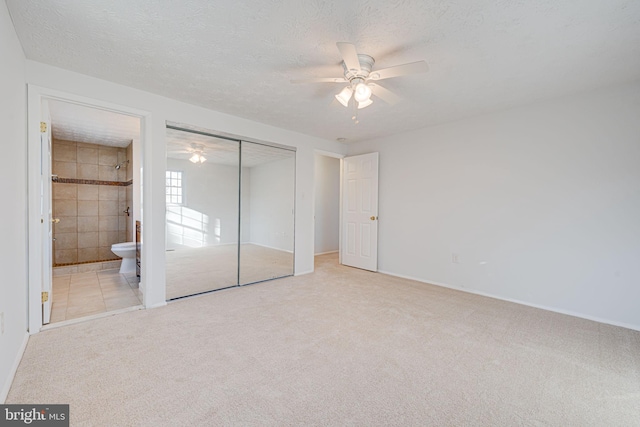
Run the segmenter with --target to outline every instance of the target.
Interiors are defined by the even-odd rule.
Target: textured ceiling
[[[387,135],[553,97],[640,78],[640,0],[474,0],[456,2],[448,0],[383,0],[229,1],[187,0],[172,2],[156,0],[7,0],[18,35],[28,58],[260,122],[329,139],[343,137],[351,141]],[[374,69],[425,59],[431,70],[425,74],[388,80],[380,83],[404,99],[393,107],[377,99],[372,106],[360,111],[360,124],[351,122],[352,113],[332,98],[343,86],[334,83],[291,85],[290,78],[341,76],[340,58],[335,43],[339,41],[353,42],[359,51],[377,59]]]
[[[52,136],[57,139],[69,141],[91,143],[119,147],[127,147],[135,139],[139,139],[140,131],[140,119],[138,118],[102,110],[59,101],[49,101],[49,107],[51,119]]]
[[[238,167],[240,146],[238,142],[172,129],[167,129],[166,139],[167,149],[167,157],[176,159],[187,160],[195,153],[199,152],[206,158],[206,162],[212,164],[219,164]],[[295,152],[253,143],[242,142],[242,167],[253,167],[271,162],[295,157]]]

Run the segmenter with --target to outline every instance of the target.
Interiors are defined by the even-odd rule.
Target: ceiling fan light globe
[[[340,95],[335,95],[335,97],[344,107],[348,107],[348,100],[344,100]]]
[[[200,163],[200,164],[204,163],[207,159],[203,156],[200,154],[196,153],[189,159],[192,163],[196,164]]]
[[[358,109],[366,108],[367,107],[373,103],[374,102],[370,99],[366,99],[366,100],[358,102]]]
[[[353,91],[350,87],[346,87],[337,95],[335,95],[335,97],[343,106],[348,107],[349,99],[350,101]]]
[[[371,96],[372,92],[370,87],[364,83],[360,83],[356,85],[355,90],[354,98],[360,103],[361,103],[368,100]]]

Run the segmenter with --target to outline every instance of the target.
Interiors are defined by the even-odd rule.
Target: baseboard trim
[[[336,253],[340,252],[337,250],[333,250],[335,251],[330,251],[318,253],[315,253],[314,256],[318,256],[323,255]]]
[[[232,242],[228,243],[221,243],[202,246],[197,248],[197,249],[211,247],[224,246],[228,246],[233,245],[237,246],[239,244],[236,242]],[[176,250],[180,250],[185,248],[190,249],[196,249],[185,245],[179,245],[175,247],[169,247],[165,248],[165,252],[175,252]]]
[[[0,394],[0,404],[4,404],[5,402],[18,369],[19,365],[21,361],[27,346],[29,338],[29,334],[25,333],[23,340],[15,359],[11,369]]]
[[[312,273],[315,271],[313,270],[306,270],[308,271],[299,272],[299,273],[297,272],[293,275],[296,276],[300,276]]]
[[[565,310],[506,297],[498,296],[494,294],[484,292],[465,288],[458,287],[439,282],[426,280],[410,276],[398,274],[387,271],[379,270],[378,273],[406,279],[459,291],[514,303],[543,310],[571,316],[593,321],[600,323],[621,327],[633,330],[640,331],[640,325],[631,324],[615,321],[568,310]]]
[[[163,307],[167,305],[167,301],[163,301],[155,304],[144,307],[144,308],[149,309],[151,309]]]
[[[282,249],[266,245],[253,242],[245,242],[245,244],[250,244],[262,247],[279,251],[289,253],[293,253],[293,251],[287,250]]]

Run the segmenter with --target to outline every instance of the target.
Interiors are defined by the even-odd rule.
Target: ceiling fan
[[[195,143],[190,143],[187,148],[184,143],[179,142],[177,143],[174,142],[170,147],[168,145],[167,156],[169,157],[184,158],[188,158],[192,163],[197,164],[201,164],[208,160],[204,157],[205,151],[204,145]]]
[[[372,56],[364,54],[358,54],[354,45],[346,42],[337,42],[337,47],[342,57],[343,77],[313,78],[291,80],[291,83],[349,83],[335,97],[343,106],[348,107],[352,95],[357,104],[357,108],[362,109],[372,104],[371,96],[373,95],[392,105],[398,102],[400,98],[395,94],[376,83],[376,81],[395,77],[427,72],[429,67],[424,60],[377,70],[372,70],[375,60]]]

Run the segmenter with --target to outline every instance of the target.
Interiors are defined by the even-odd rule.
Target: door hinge
[[[45,122],[40,122],[40,129],[41,133],[46,133],[47,129],[47,123]]]
[[[48,302],[49,296],[48,292],[45,291],[41,293],[42,303]]]

